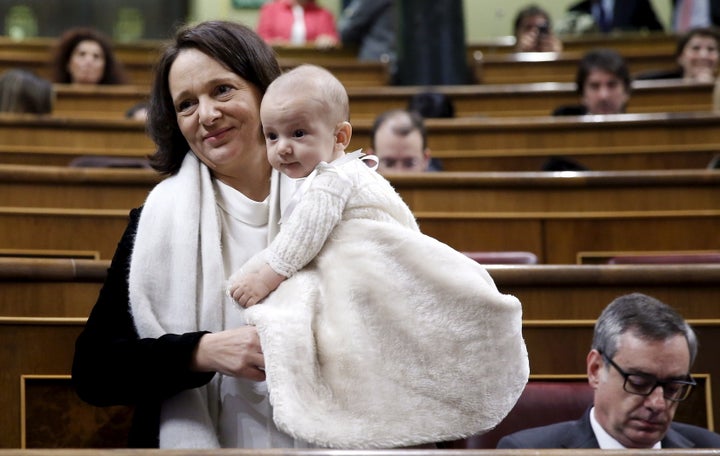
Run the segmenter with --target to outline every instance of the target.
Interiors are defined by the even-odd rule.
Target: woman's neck
[[[215,177],[227,185],[238,191],[253,201],[263,201],[270,194],[270,188],[271,166],[265,159],[263,162],[251,167],[246,168],[243,173],[237,173],[233,175],[220,175],[215,172]]]

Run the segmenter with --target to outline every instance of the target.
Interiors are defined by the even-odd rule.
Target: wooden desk
[[[631,52],[666,53],[670,55],[674,53],[678,37],[676,35],[663,32],[614,32],[606,34],[558,35],[563,43],[564,51],[582,53],[586,52],[592,49],[604,47],[614,49],[621,53]],[[516,41],[513,35],[497,37],[478,40],[467,44],[468,57],[471,58],[476,51],[480,51],[485,54],[502,53],[514,53]]]
[[[720,210],[714,209],[635,211],[560,212],[414,211],[423,232],[461,251],[528,251],[537,255],[539,263],[556,264],[575,264],[577,253],[582,251],[699,250],[713,250],[720,244]],[[0,207],[0,249],[24,249],[98,251],[101,258],[110,258],[127,223],[128,210],[106,209],[72,209]]]
[[[720,171],[708,170],[659,170],[655,171],[627,171],[562,173],[540,172],[465,172],[448,172],[409,174],[390,174],[386,176],[412,209],[417,212],[435,211],[456,212],[498,212],[507,211],[527,213],[538,212],[551,212],[564,213],[610,211],[640,211],[720,209],[720,203],[717,196],[720,189]]]
[[[0,206],[19,207],[83,208],[90,209],[114,209],[127,210],[141,205],[145,200],[150,189],[163,179],[155,171],[145,169],[97,168],[81,168],[58,166],[32,165],[0,165]]]
[[[528,251],[534,253],[541,264],[574,264],[578,251],[617,251],[714,250],[720,243],[720,210],[683,210],[679,211],[658,211],[556,212],[515,213],[503,212],[434,212],[414,211],[415,215],[423,232],[461,251]]]
[[[54,116],[72,118],[109,119],[124,119],[126,110],[141,102],[147,102],[150,90],[146,87],[133,85],[84,85],[54,84],[53,88],[55,95],[52,112]]]
[[[144,124],[137,121],[121,119],[76,119],[53,117],[40,117],[29,115],[14,115],[6,114],[0,116],[0,163],[41,164],[67,165],[73,158],[84,155],[97,155],[142,158],[154,151],[154,145],[145,132]]]
[[[498,117],[547,116],[558,106],[577,104],[579,99],[574,82],[558,83],[545,83],[474,85],[424,87],[418,86],[359,87],[348,89],[351,107],[351,119],[374,119],[379,113],[391,109],[406,109],[410,98],[415,94],[426,91],[434,91],[448,95],[453,102],[457,117],[483,116]],[[706,111],[712,110],[712,98],[713,84],[691,84],[678,80],[656,80],[654,81],[634,81],[631,99],[628,108],[628,113]]]
[[[693,372],[709,374],[711,379],[720,375],[720,366],[713,351],[701,347],[713,347],[720,343],[720,323],[714,303],[720,298],[720,265],[652,266],[534,266],[492,266],[487,269],[502,292],[516,294],[523,304],[523,330],[531,361],[531,373],[548,375],[582,375],[585,371],[585,356],[589,348],[593,322],[602,308],[618,295],[634,290],[653,295],[676,307],[698,332],[701,348]],[[33,396],[47,390],[30,387],[46,376],[45,383],[54,385],[58,391],[68,390],[69,384],[65,375],[69,374],[75,340],[84,323],[85,319],[53,317],[31,318],[5,314],[0,320],[0,344],[15,348],[0,352],[0,362],[4,367],[0,376],[0,428],[0,448],[19,447],[21,439],[20,420],[21,404],[41,403],[46,411],[50,400],[58,396]],[[37,281],[41,283],[83,281],[101,284],[108,261],[80,261],[73,264],[66,260],[50,260],[22,264],[0,259],[0,280],[5,284],[15,281]],[[77,419],[71,421],[78,426],[78,439],[71,435],[52,441],[59,445],[71,443],[76,447],[82,446],[81,431],[103,425],[100,414],[74,413],[77,407],[94,408],[74,402],[61,409]],[[711,381],[714,398],[720,394],[720,384]],[[36,288],[25,300],[44,296]],[[24,402],[20,400],[20,384],[27,386]],[[720,410],[718,400],[711,403],[716,417]],[[78,424],[77,417],[93,420]],[[522,454],[513,451],[498,453],[503,455]],[[571,449],[571,454],[583,454]],[[463,456],[475,453],[463,451]]]
[[[15,40],[6,35],[0,36],[0,55],[8,55],[21,54],[39,61],[50,62],[52,58],[57,39],[53,37],[38,37],[26,38],[22,40]],[[115,54],[118,60],[124,64],[133,62],[142,63],[152,63],[158,58],[160,49],[164,42],[159,40],[140,40],[132,42],[117,42],[113,43]]]
[[[387,64],[379,62],[360,62],[354,57],[347,60],[333,59],[322,62],[323,66],[329,70],[348,87],[353,86],[380,85],[387,84],[389,76]],[[0,72],[13,68],[22,68],[30,70],[40,76],[48,79],[52,79],[51,68],[47,60],[41,59],[33,55],[28,55],[21,52],[2,52],[0,56]],[[126,61],[124,65],[131,84],[148,87],[151,85],[154,75],[153,69],[154,61]],[[279,63],[283,69],[288,69],[305,62],[298,60],[279,58]]]
[[[447,94],[453,102],[457,117],[482,116],[500,117],[547,116],[558,106],[578,103],[578,98],[574,83],[501,84],[422,87],[418,86],[390,86],[384,85],[348,87],[352,122],[359,119],[372,120],[380,113],[390,109],[405,109],[412,95],[428,90]],[[58,117],[123,119],[126,110],[137,103],[148,99],[148,88],[140,86],[79,86],[55,84],[54,89],[56,97],[53,108],[53,114]],[[713,84],[691,84],[678,80],[634,81],[632,98],[628,108],[628,113],[707,111],[712,109]]]
[[[717,131],[720,126],[720,115],[708,112],[692,113],[660,113],[570,117],[478,118],[427,119],[428,142],[434,156],[441,159],[447,171],[538,171],[549,156],[558,155],[574,158],[594,170],[620,170],[704,168],[720,147]],[[359,120],[354,126],[350,150],[367,147],[370,142],[370,123]]]
[[[575,80],[578,65],[585,52],[565,51],[560,53],[548,52],[531,52],[507,54],[485,54],[478,52],[473,55],[476,81],[485,84],[498,84],[544,82],[570,82]],[[632,74],[652,70],[673,69],[676,65],[672,52],[663,51],[653,52],[644,50],[634,51],[627,50],[622,54]]]
[[[489,212],[509,211],[518,212],[575,212],[720,209],[717,193],[720,182],[720,170],[656,170],[652,171],[625,171],[562,173],[540,172],[445,172],[410,174],[390,174],[386,176],[412,209],[418,211]],[[118,209],[125,210],[141,205],[150,189],[162,179],[156,172],[145,169],[80,168],[30,165],[0,165],[0,206],[93,209]]]
[[[111,258],[128,222],[128,210],[26,208],[0,207],[0,249],[23,249],[97,251],[104,260]]]

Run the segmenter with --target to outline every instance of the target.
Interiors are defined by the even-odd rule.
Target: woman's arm
[[[130,213],[130,222],[118,245],[102,289],[83,331],[77,339],[72,370],[72,378],[78,394],[86,401],[95,405],[136,404],[147,400],[157,401],[167,398],[183,390],[204,385],[213,377],[214,372],[199,372],[193,369],[193,361],[200,340],[207,333],[168,334],[156,339],[152,338],[140,339],[136,331],[130,309],[128,279],[131,252],[140,212],[137,208]]]

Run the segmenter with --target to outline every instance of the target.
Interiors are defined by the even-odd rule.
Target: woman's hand
[[[193,369],[197,371],[213,371],[229,376],[246,378],[250,380],[261,381],[265,380],[264,359],[258,335],[255,326],[244,326],[215,333],[209,333],[202,336],[195,351],[193,359]]]

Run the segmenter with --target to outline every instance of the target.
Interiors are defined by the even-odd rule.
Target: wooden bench
[[[676,307],[698,332],[701,348],[693,373],[706,374],[714,398],[720,394],[720,384],[709,380],[720,374],[720,368],[710,347],[720,344],[720,323],[714,303],[720,298],[720,265],[652,266],[534,266],[489,266],[488,270],[502,292],[516,295],[523,303],[523,330],[534,374],[553,376],[583,375],[585,371],[585,356],[589,349],[593,322],[604,306],[620,294],[637,291],[652,295]],[[19,447],[23,434],[20,417],[29,418],[34,407],[42,406],[45,411],[52,400],[73,396],[60,394],[70,388],[68,377],[75,341],[86,319],[57,315],[49,317],[47,312],[41,317],[7,314],[0,318],[0,344],[15,348],[0,352],[0,362],[4,367],[0,376],[0,428],[0,447]],[[20,263],[0,258],[0,280],[4,285],[14,282],[39,282],[42,286],[28,287],[28,295],[18,294],[15,309],[22,309],[24,300],[43,300],[47,296],[41,289],[52,283],[88,282],[100,287],[108,261],[89,261],[49,260]],[[87,410],[106,411],[80,404],[77,400],[58,411],[89,419]],[[100,420],[77,423],[79,436],[83,429],[103,424]],[[80,293],[77,301],[85,303],[74,307],[79,310],[95,301]],[[720,407],[715,400],[710,406],[716,417]],[[59,443],[73,442],[72,435],[57,439]],[[49,304],[48,309],[59,312],[65,310]]]
[[[593,170],[621,170],[703,168],[720,149],[717,133],[720,122],[720,115],[709,112],[685,113],[624,114],[603,116],[557,117],[427,119],[428,143],[434,156],[442,160],[444,168],[449,171],[533,171],[541,169],[542,164],[549,156],[560,155],[575,158]],[[350,150],[368,146],[370,142],[370,122],[355,121]]]
[[[0,116],[0,163],[43,164],[67,165],[72,159],[84,155],[96,155],[141,158],[155,150],[153,143],[146,134],[144,125],[137,121],[121,119],[76,119],[57,117],[40,117],[29,115],[14,115],[6,114]]]
[[[365,119],[372,120],[381,112],[391,109],[405,109],[411,96],[429,90],[447,94],[453,102],[457,117],[480,116],[502,117],[521,116],[548,116],[557,106],[579,103],[574,83],[534,83],[527,84],[470,85],[425,87],[419,86],[379,86],[351,87],[347,89],[350,100],[351,120]],[[60,117],[83,118],[102,118],[117,119],[122,118],[128,108],[148,98],[148,89],[140,86],[81,86],[54,84],[56,97],[53,108],[53,114]],[[628,108],[628,113],[702,111],[711,111],[713,84],[691,84],[676,80],[634,81],[631,101]]]
[[[461,251],[528,251],[537,255],[539,264],[574,264],[578,252],[593,250],[712,250],[720,244],[720,210],[683,210],[678,211],[625,211],[577,212],[573,213],[561,212],[512,213],[508,212],[435,212],[413,211],[423,232]]]
[[[550,52],[499,54],[485,54],[477,51],[473,56],[474,61],[475,77],[479,83],[490,84],[525,83],[540,82],[570,82],[575,80],[578,65],[585,52],[571,51],[565,51],[558,53]],[[622,53],[631,74],[652,70],[673,69],[676,65],[672,50],[655,52],[643,50],[632,51],[627,50]]]
[[[161,176],[152,170],[144,169],[98,168],[84,168],[36,165],[0,165],[0,206],[19,207],[85,208],[90,209],[118,209],[127,210],[141,205],[152,187],[162,180]]]
[[[570,105],[580,103],[574,82],[558,83],[548,83],[473,85],[424,87],[418,86],[400,86],[349,88],[351,120],[364,119],[374,119],[379,113],[391,109],[406,109],[409,100],[414,94],[426,91],[433,91],[446,94],[453,102],[457,117],[481,116],[500,117],[549,116],[554,109],[562,105]],[[652,81],[635,81],[628,109],[628,113],[707,111],[712,110],[712,98],[713,84],[691,84],[677,80],[656,80]]]
[[[150,90],[146,87],[133,85],[86,85],[54,84],[53,88],[55,95],[52,114],[59,117],[102,119],[121,119],[125,117],[125,112],[130,108],[141,102],[147,102]]]
[[[69,209],[0,207],[0,249],[33,249],[95,251],[99,252],[101,258],[111,258],[128,221],[128,210],[96,209]]]
[[[670,55],[674,53],[678,39],[676,35],[663,32],[644,32],[614,32],[610,34],[603,34],[559,35],[563,43],[564,51],[569,52],[583,53],[592,49],[604,47],[614,49],[621,53],[630,52],[666,53]],[[475,52],[479,51],[485,54],[502,53],[515,53],[515,37],[511,35],[476,40],[467,44],[468,57],[472,58]]]
[[[418,211],[413,211],[423,232],[461,251],[527,251],[537,255],[539,263],[556,264],[575,264],[577,252],[592,250],[705,250],[716,248],[720,240],[720,209],[697,209],[690,210],[567,212]],[[99,252],[102,258],[110,258],[127,223],[128,210],[106,209],[73,209],[0,207],[0,249],[90,250]]]
[[[720,202],[717,197],[720,186],[720,172],[711,170],[657,170],[649,171],[582,172],[576,173],[525,172],[447,172],[412,174],[392,174],[386,176],[408,204],[415,211],[498,212],[502,211],[525,212],[544,212],[651,211],[665,210],[720,209]]]
[[[348,87],[353,86],[380,85],[389,83],[388,65],[381,62],[362,62],[353,57],[346,60],[336,59],[320,62]],[[38,75],[48,79],[52,78],[51,69],[48,60],[40,59],[33,55],[28,55],[21,52],[6,52],[0,53],[0,73],[13,68],[22,68],[32,71]],[[154,75],[154,61],[129,61],[124,63],[131,84],[147,87],[151,85]],[[307,62],[283,58],[277,59],[283,69],[288,69]]]
[[[418,211],[496,212],[501,211],[526,212],[571,212],[720,209],[717,193],[720,182],[720,170],[654,170],[642,171],[584,172],[563,174],[547,172],[440,172],[413,174],[390,174],[386,176],[412,209]],[[13,207],[81,208],[90,209],[129,209],[141,205],[150,189],[163,178],[149,169],[83,168],[30,165],[0,165],[0,206]]]
[[[617,155],[617,162],[598,169],[651,169],[659,167],[649,161],[650,156],[673,157],[673,168],[704,167],[720,146],[716,133],[720,123],[720,115],[712,112],[691,112],[687,113],[658,113],[571,117],[530,117],[427,119],[429,144],[435,156],[443,160],[447,170],[506,171],[537,170],[542,162],[550,155],[565,155],[583,158],[599,155]],[[145,133],[143,124],[132,120],[87,119],[2,115],[0,119],[0,163],[64,165],[79,155],[101,155],[141,158],[154,151],[154,146]],[[353,136],[349,150],[367,147],[370,142],[371,120],[360,119],[354,123]],[[704,164],[696,166],[698,159],[684,160],[684,156],[693,156],[702,152]],[[628,158],[637,153],[642,158]],[[588,162],[587,166],[593,168],[596,164]],[[668,166],[668,160],[662,160],[663,165]]]

